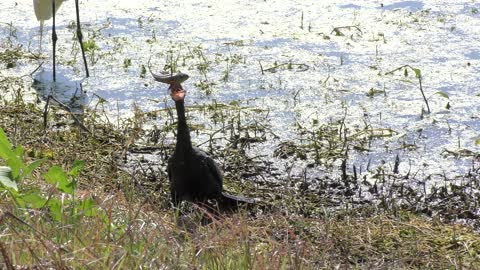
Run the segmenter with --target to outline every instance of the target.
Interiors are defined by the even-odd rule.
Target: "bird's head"
[[[175,81],[172,81],[170,84],[169,88],[170,92],[170,95],[174,101],[183,101],[185,97],[186,92],[181,85],[181,84]]]

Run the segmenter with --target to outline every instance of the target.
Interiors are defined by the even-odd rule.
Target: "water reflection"
[[[82,80],[73,80],[69,78],[62,73],[56,73],[56,83],[53,82],[53,77],[52,70],[44,69],[40,69],[33,77],[32,87],[43,101],[47,101],[49,94],[68,108],[74,115],[83,115],[84,109],[88,102],[88,97],[82,87]]]

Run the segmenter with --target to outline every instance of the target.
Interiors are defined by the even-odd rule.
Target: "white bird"
[[[55,27],[55,15],[57,11],[61,5],[65,0],[33,0],[33,4],[35,13],[37,19],[40,23],[40,36],[39,53],[41,54],[42,50],[41,50],[43,31],[44,21],[45,21],[53,17],[52,31],[53,59],[53,73],[52,71],[53,79],[53,85],[56,86],[56,45],[57,37]],[[85,54],[85,50],[83,45],[81,28],[80,24],[79,7],[79,0],[75,0],[75,5],[77,24],[77,32],[76,32],[82,53],[83,60],[85,68],[86,77],[89,78],[89,73],[86,59]],[[44,111],[44,127],[46,127],[47,121],[46,123],[49,101],[51,98],[55,99],[50,92],[47,98]],[[51,89],[55,89],[54,87]]]
[[[39,43],[40,52],[38,53],[41,53],[42,40],[43,33],[44,21],[48,20],[53,17],[52,16],[52,1],[54,0],[33,0],[34,9],[37,20],[40,22],[40,45]],[[64,1],[65,0],[55,0],[55,14],[61,5]]]
[[[57,11],[61,5],[65,0],[33,0],[34,9],[37,20],[40,22],[40,30],[39,53],[41,54],[42,39],[43,33],[44,21],[48,20],[53,17],[52,37],[53,45],[53,81],[55,81],[55,56],[56,44],[57,38],[55,28],[55,15]],[[76,32],[82,53],[83,60],[85,68],[86,76],[88,79],[89,73],[87,63],[85,55],[85,50],[83,44],[83,38],[80,25],[79,6],[79,0],[75,0],[76,15],[77,23],[77,30]],[[53,8],[54,12],[52,13]]]

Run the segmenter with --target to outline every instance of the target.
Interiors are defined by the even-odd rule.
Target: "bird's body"
[[[216,163],[207,154],[200,150],[193,147],[185,153],[174,153],[169,160],[168,171],[171,183],[171,194],[174,204],[183,200],[190,201],[204,201],[208,199],[221,197],[222,193],[222,175]]]
[[[52,17],[52,0],[33,0],[35,14],[38,21],[43,25],[43,21],[48,20]],[[64,1],[65,0],[55,0],[55,13],[56,13],[58,9]]]
[[[42,39],[43,35],[44,21],[48,20],[53,17],[52,16],[52,9],[53,11],[52,4],[52,0],[33,0],[34,9],[37,20],[40,22],[40,32],[39,49],[39,53],[41,53]],[[65,0],[55,0],[55,14],[61,5],[64,1]]]
[[[173,83],[171,86],[171,95],[175,102],[178,119],[177,128],[177,139],[174,153],[169,160],[167,169],[170,182],[172,204],[176,207],[181,201],[204,202],[210,199],[216,199],[222,208],[228,208],[237,207],[239,203],[254,203],[254,200],[230,195],[223,192],[223,176],[218,166],[214,160],[204,152],[196,148],[192,147],[188,126],[186,120],[184,102],[185,92],[179,83]]]

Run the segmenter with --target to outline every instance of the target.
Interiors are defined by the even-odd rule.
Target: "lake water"
[[[187,105],[236,102],[242,106],[266,109],[268,113],[262,115],[278,138],[269,137],[265,143],[258,143],[250,150],[252,155],[260,154],[271,161],[274,150],[281,142],[298,140],[297,123],[308,130],[314,130],[320,125],[342,120],[350,131],[388,132],[388,136],[374,139],[366,151],[351,151],[349,167],[363,168],[363,174],[370,175],[366,170],[368,163],[372,169],[384,164],[391,168],[397,155],[401,158],[400,173],[417,172],[419,177],[453,177],[466,174],[478,160],[471,156],[456,158],[444,151],[468,150],[478,154],[480,146],[475,144],[480,135],[480,3],[469,1],[354,1],[342,1],[286,0],[212,1],[179,0],[162,1],[130,0],[80,1],[82,26],[85,40],[93,44],[87,55],[91,77],[85,80],[79,48],[74,36],[74,0],[69,0],[62,5],[57,14],[59,77],[67,89],[61,90],[63,99],[78,93],[79,81],[87,95],[81,99],[93,108],[100,98],[107,100],[105,107],[110,118],[131,116],[134,101],[143,111],[153,111],[172,105],[165,86],[155,82],[143,68],[151,57],[154,72],[163,69],[166,64],[174,63],[191,77],[184,85],[188,91]],[[0,1],[0,51],[9,45],[22,46],[28,51],[38,52],[39,30],[31,0]],[[46,57],[42,72],[33,76],[47,83],[51,73],[49,20],[42,51]],[[2,76],[16,76],[31,73],[37,65],[35,61],[19,61],[14,69],[1,70]],[[413,69],[402,69],[391,74],[386,73],[407,64],[421,71],[423,88],[431,110],[431,114],[421,113],[426,107]],[[194,141],[200,144],[217,125],[198,114],[192,121],[207,126],[206,134],[195,136]],[[275,160],[280,168],[289,163],[293,174],[301,174],[308,162],[288,160]],[[337,169],[321,173],[338,174]],[[415,145],[415,149],[406,149],[405,145]],[[312,175],[320,173],[314,169],[309,171]],[[26,84],[33,79],[26,77]]]

